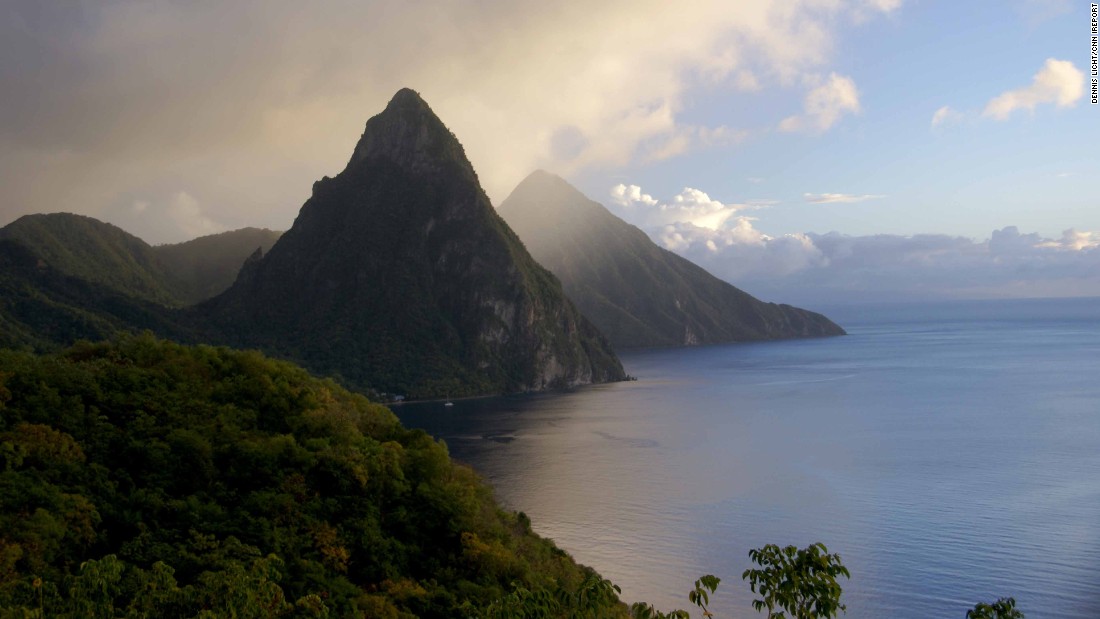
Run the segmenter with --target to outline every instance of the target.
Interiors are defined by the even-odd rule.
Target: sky
[[[1090,3],[1077,0],[940,1],[904,0],[709,1],[581,0],[322,1],[236,0],[231,3],[158,0],[48,3],[35,0],[0,0],[0,226],[32,212],[76,212],[108,221],[156,244],[247,226],[288,229],[316,179],[342,170],[365,124],[401,86],[415,88],[458,137],[495,204],[534,168],[554,171],[671,250],[768,300],[807,303],[874,300],[1100,295],[1100,107],[1091,103]]]

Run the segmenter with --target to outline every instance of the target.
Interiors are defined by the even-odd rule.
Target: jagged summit
[[[386,111],[399,107],[428,109],[428,105],[423,99],[418,92],[405,86],[396,92],[387,105]]]
[[[447,128],[418,93],[408,88],[403,88],[394,95],[383,112],[371,118],[367,123],[364,131],[353,152],[345,171],[352,170],[371,159],[378,158],[387,159],[409,169],[438,169],[440,165],[451,163],[464,167],[473,175],[472,167],[457,139]]]
[[[315,371],[338,374],[352,384],[415,397],[468,395],[537,390],[620,379],[626,376],[605,338],[571,305],[554,276],[538,265],[492,207],[457,139],[413,90],[398,91],[384,111],[370,119],[344,172],[314,184],[313,195],[302,207],[292,228],[257,262],[250,261],[232,288],[206,307],[210,320],[228,331],[241,324],[238,343],[296,359]]]

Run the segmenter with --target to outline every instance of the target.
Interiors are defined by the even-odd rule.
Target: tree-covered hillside
[[[144,335],[101,344],[82,343],[54,356],[0,350],[0,616],[99,617],[291,616],[428,617],[476,616],[515,590],[573,593],[590,573],[548,542],[532,534],[526,516],[502,512],[475,473],[450,461],[445,447],[422,432],[403,429],[391,412],[288,363],[270,360],[255,352],[178,345]],[[620,616],[626,609],[609,599],[598,616]]]
[[[178,312],[146,300],[130,297],[102,284],[97,284],[59,271],[18,241],[0,238],[0,348],[28,348],[39,351],[54,351],[79,339],[103,339],[121,332],[149,329],[167,337],[191,339],[191,330],[183,325],[186,317]]]
[[[177,292],[180,283],[163,265],[152,247],[139,238],[115,226],[93,218],[69,213],[51,213],[25,216],[0,229],[0,239],[9,239],[20,242],[53,269],[132,297],[170,306],[179,304]]]
[[[170,307],[191,305],[219,294],[231,286],[246,259],[257,250],[268,252],[282,233],[265,229],[247,228],[201,237],[180,243],[151,246],[143,240],[115,226],[93,218],[69,213],[51,213],[25,216],[0,229],[0,238],[19,242],[54,270],[109,289],[120,294]]]
[[[245,261],[258,249],[263,253],[268,252],[283,233],[259,228],[244,228],[205,236],[181,243],[158,245],[151,249],[179,285],[174,293],[181,303],[190,305],[212,297],[226,290],[232,285]]]

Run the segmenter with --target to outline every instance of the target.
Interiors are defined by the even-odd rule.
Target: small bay
[[[622,363],[639,381],[587,387],[569,392],[399,406],[395,410],[407,426],[422,428],[447,442],[452,455],[482,473],[508,508],[526,512],[539,532],[622,587],[625,601],[646,600],[666,609],[687,607],[686,591],[697,576],[710,572],[724,579],[711,607],[720,617],[752,617],[751,592],[739,576],[749,565],[747,550],[769,543],[804,545],[819,541],[841,554],[853,577],[843,584],[848,617],[962,617],[974,603],[1012,595],[1028,617],[1096,617],[1100,604],[1100,299],[965,302],[821,308],[850,332],[846,337],[627,352]]]

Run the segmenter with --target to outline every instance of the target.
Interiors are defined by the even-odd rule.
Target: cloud
[[[649,194],[642,193],[641,188],[636,185],[630,185],[618,184],[611,189],[611,195],[617,204],[624,206],[633,206],[640,204],[647,206],[655,206],[659,202]]]
[[[1090,250],[1100,247],[1100,232],[1078,231],[1072,228],[1063,231],[1061,238],[1056,240],[1044,240],[1036,245],[1037,247],[1050,248],[1072,251]]]
[[[721,126],[712,128],[708,127],[687,125],[679,127],[670,133],[652,141],[648,146],[644,162],[649,162],[665,160],[694,150],[735,144],[743,140],[747,135],[746,131],[733,129],[726,126]]]
[[[804,101],[804,110],[802,115],[796,115],[785,118],[779,125],[780,131],[791,132],[803,131],[820,133],[828,130],[839,121],[844,114],[856,114],[860,112],[859,94],[854,82],[851,78],[831,73],[826,80],[808,93]]]
[[[197,200],[191,195],[184,191],[179,191],[172,196],[168,204],[167,211],[168,215],[178,228],[191,238],[224,231],[226,228],[206,215]]]
[[[938,234],[849,236],[834,232],[826,234],[808,233],[722,244],[734,236],[697,229],[669,244],[667,233],[654,234],[654,239],[719,276],[767,300],[804,304],[968,298],[1018,298],[1052,296],[1100,296],[1100,233],[1068,231],[1059,239],[1047,239],[1036,233],[1022,234],[1014,226],[995,231],[987,241]]]
[[[1053,103],[1059,107],[1071,107],[1084,95],[1084,74],[1069,61],[1050,58],[1046,60],[1043,67],[1033,78],[1031,85],[1023,88],[1008,91],[990,100],[983,111],[983,116],[1003,121],[1008,119],[1015,110],[1024,109],[1032,113],[1039,104]]]
[[[823,264],[826,258],[814,245],[812,240],[806,234],[791,234],[775,237],[763,233],[753,226],[754,218],[739,216],[728,220],[724,226],[714,229],[694,225],[688,222],[676,222],[651,231],[650,236],[659,244],[703,266],[717,276],[738,285],[748,277],[769,279],[786,277]]]
[[[736,128],[704,126],[686,119],[696,96],[725,88],[749,92],[823,71],[833,52],[841,17],[864,5],[856,2],[698,0],[688,9],[659,0],[560,1],[545,4],[496,0],[333,2],[303,3],[292,0],[239,0],[231,3],[139,2],[116,0],[63,6],[29,1],[6,3],[0,26],[0,83],[4,112],[0,117],[0,225],[28,211],[77,210],[96,217],[130,208],[135,195],[165,195],[182,186],[219,208],[219,220],[229,225],[288,226],[316,179],[342,169],[364,124],[401,86],[416,88],[461,140],[491,198],[501,198],[534,168],[552,168],[563,174],[665,159],[703,148],[733,144],[743,136]]]
[[[995,231],[985,240],[939,234],[850,236],[836,232],[769,235],[756,228],[757,219],[740,212],[738,205],[723,205],[698,189],[686,190],[675,199],[661,202],[634,184],[613,189],[619,216],[644,229],[656,243],[695,262],[717,276],[767,300],[804,304],[949,298],[984,298],[1100,295],[1100,232],[1067,230],[1058,238],[1047,238],[1037,233],[1022,233],[1013,225]],[[707,221],[706,216],[721,212],[721,216]]]
[[[768,206],[773,202],[764,200],[756,200],[749,202],[727,204],[712,198],[706,193],[698,189],[687,187],[669,201],[662,202],[643,192],[639,186],[619,184],[613,187],[610,192],[613,201],[611,206],[613,210],[629,221],[645,228],[657,228],[668,225],[685,224],[702,229],[715,230],[721,229],[732,216],[740,211],[761,209]]]
[[[931,120],[931,126],[936,127],[945,124],[956,122],[962,118],[962,113],[952,109],[948,106],[943,106],[934,113]]]
[[[131,201],[129,205],[120,205],[101,214],[104,220],[123,226],[125,230],[144,239],[155,239],[156,243],[169,242],[179,242],[202,236],[225,231],[231,228],[211,214],[193,194],[187,191],[177,190],[154,195],[146,195]]]
[[[853,8],[853,18],[856,23],[862,23],[870,19],[876,14],[890,14],[900,8],[903,3],[902,0],[863,0]]]
[[[887,13],[897,10],[902,4],[902,0],[864,0],[864,4],[872,8],[882,12]]]
[[[736,73],[734,83],[739,90],[746,92],[756,92],[762,89],[758,79],[754,73],[748,70],[743,70]]]
[[[831,193],[823,193],[819,194],[805,193],[804,198],[807,202],[814,203],[849,203],[860,202],[868,200],[885,198],[885,195],[869,194],[857,195],[853,194]]]

